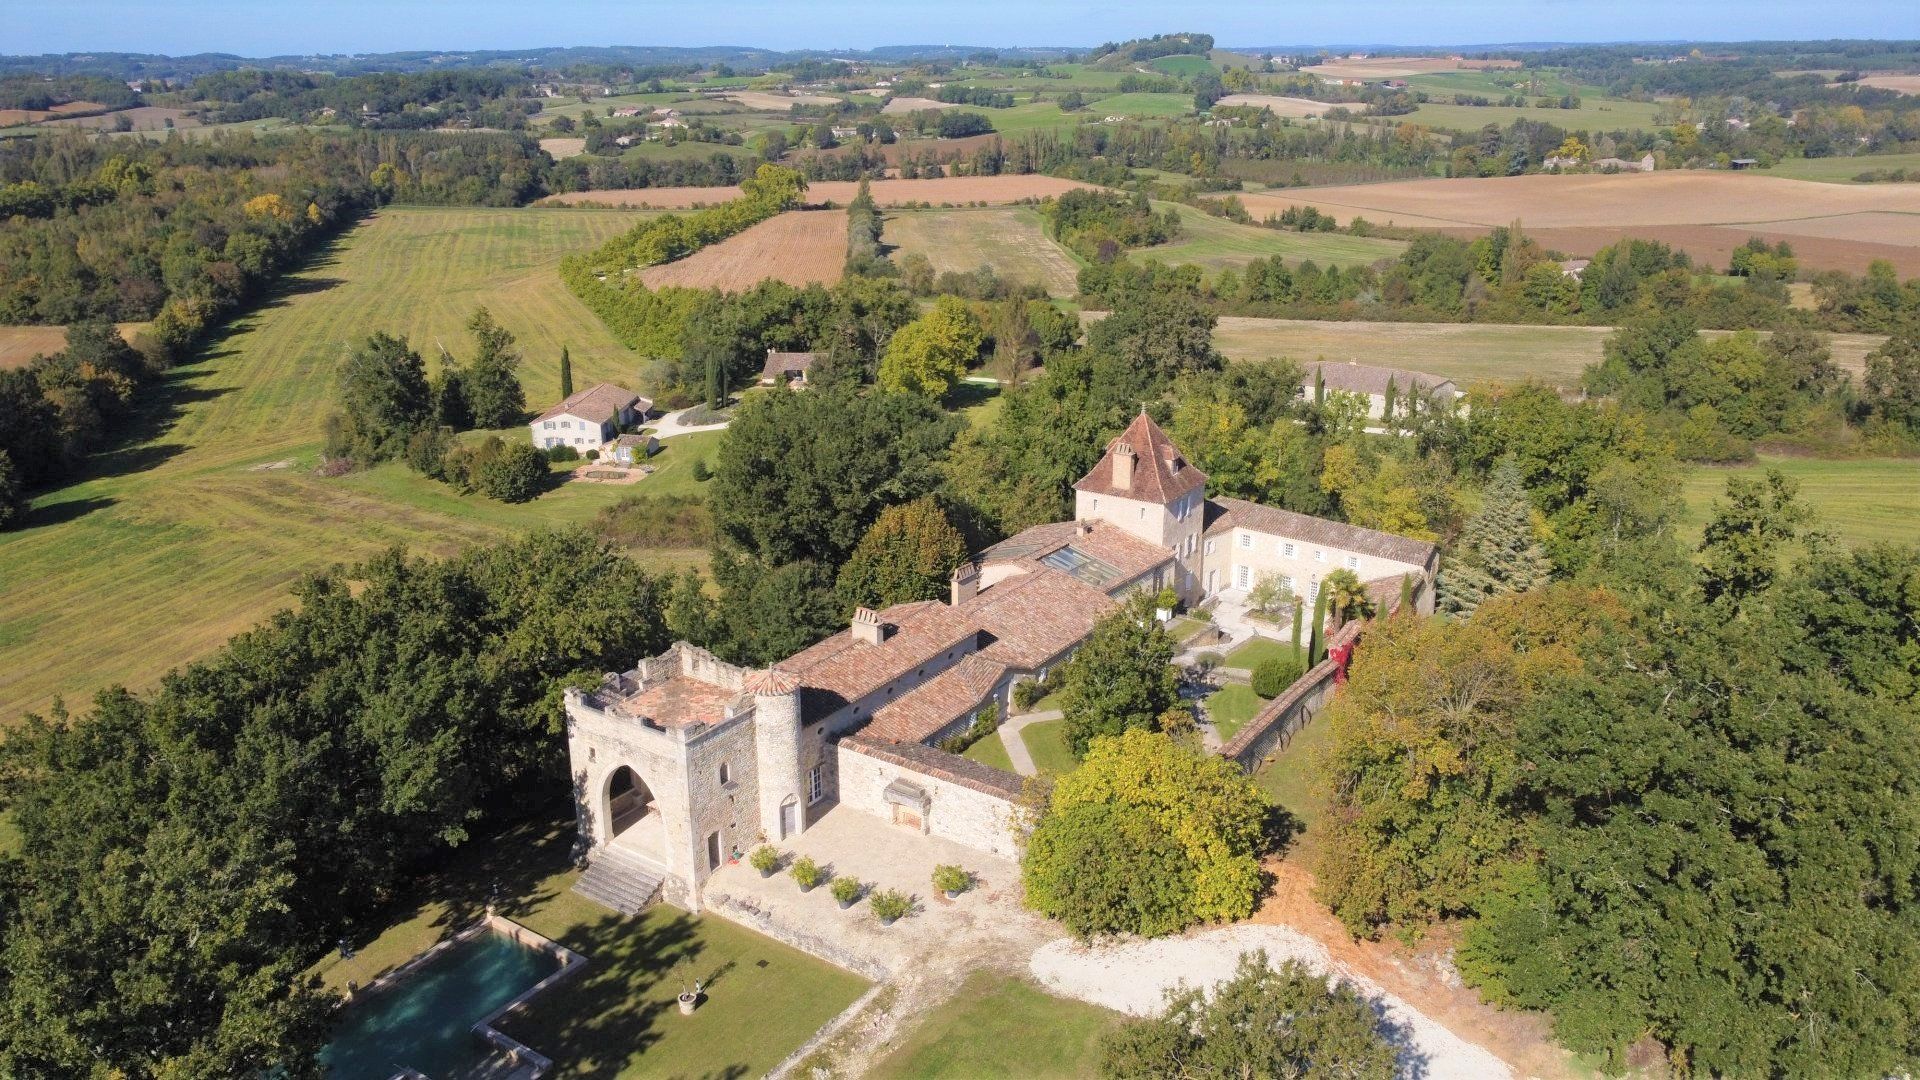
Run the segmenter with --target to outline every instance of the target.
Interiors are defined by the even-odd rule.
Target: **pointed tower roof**
[[[1190,464],[1166,434],[1146,413],[1144,408],[1120,436],[1110,441],[1101,459],[1088,474],[1075,484],[1076,490],[1097,494],[1106,494],[1165,505],[1203,487],[1207,478],[1205,473]],[[1135,459],[1131,467],[1115,468],[1115,457],[1129,454]]]

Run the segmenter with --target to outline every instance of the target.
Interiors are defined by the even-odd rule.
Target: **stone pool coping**
[[[521,1009],[534,997],[580,973],[588,965],[586,957],[505,917],[490,912],[455,935],[438,943],[382,976],[348,999],[352,1001],[389,990],[446,951],[485,933],[496,933],[557,958],[560,965],[555,971],[471,1025],[471,1032],[520,1066],[528,1068],[527,1076],[538,1079],[552,1068],[552,1060],[492,1026],[504,1017]],[[403,1067],[391,1080],[411,1080],[420,1074]]]

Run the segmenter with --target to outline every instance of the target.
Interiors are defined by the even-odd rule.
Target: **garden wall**
[[[887,820],[905,822],[899,827],[912,828],[917,817],[919,831],[1007,859],[1019,858],[1019,838],[1015,820],[1015,804],[1023,785],[1018,776],[920,744],[876,743],[852,735],[838,742],[838,794],[841,805]],[[924,794],[924,805],[904,804],[897,793],[890,799],[889,788],[899,784]]]
[[[1256,770],[1265,758],[1286,746],[1294,735],[1321,710],[1332,693],[1341,667],[1334,659],[1327,659],[1310,669],[1277,697],[1268,702],[1218,753],[1250,772]],[[1327,639],[1329,652],[1356,642],[1365,624],[1355,620]]]

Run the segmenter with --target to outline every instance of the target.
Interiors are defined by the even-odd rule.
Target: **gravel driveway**
[[[1465,1040],[1375,984],[1333,963],[1323,946],[1306,935],[1286,927],[1243,925],[1203,932],[1186,937],[1089,947],[1064,939],[1048,943],[1034,952],[1030,967],[1036,978],[1051,991],[1136,1015],[1150,1015],[1163,1009],[1165,991],[1182,982],[1209,985],[1230,978],[1241,954],[1263,948],[1271,961],[1297,960],[1315,973],[1337,977],[1373,999],[1383,1032],[1401,1048],[1402,1076],[1424,1080],[1490,1080],[1511,1077],[1511,1071],[1497,1056]]]

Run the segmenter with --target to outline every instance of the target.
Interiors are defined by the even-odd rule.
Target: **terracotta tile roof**
[[[538,422],[564,415],[569,415],[600,423],[608,422],[622,409],[630,406],[641,412],[650,411],[653,403],[631,391],[609,383],[600,383],[572,395],[540,414],[533,422]]]
[[[1027,669],[1038,668],[1085,637],[1097,621],[1117,604],[1103,592],[1056,570],[1045,568],[1012,577],[979,592],[961,608],[994,639],[982,652],[991,659]]]
[[[1160,427],[1143,410],[1120,436],[1110,442],[1098,464],[1074,486],[1078,490],[1099,494],[1107,494],[1165,505],[1205,485],[1206,474],[1189,463]],[[1115,456],[1130,450],[1136,459],[1130,480],[1125,486],[1116,483]]]
[[[895,701],[875,711],[870,722],[861,732],[867,737],[890,742],[921,742],[980,706],[1008,672],[1010,666],[975,652]]]
[[[1316,372],[1321,375],[1327,389],[1359,394],[1384,395],[1390,380],[1399,392],[1404,393],[1415,386],[1429,390],[1453,386],[1453,381],[1443,376],[1416,371],[1348,362],[1316,364],[1305,376],[1304,384],[1310,394]]]
[[[1424,568],[1437,550],[1433,544],[1388,533],[1265,506],[1239,499],[1221,497],[1207,500],[1205,536],[1214,537],[1238,527],[1265,534],[1392,560]]]
[[[1010,800],[1018,798],[1022,794],[1023,782],[1018,775],[917,743],[885,743],[853,734],[840,740],[843,747],[871,758],[906,768],[934,779],[954,783],[970,789]]]
[[[799,676],[804,691],[803,714],[809,722],[859,699],[959,645],[967,653],[975,650],[979,628],[967,615],[936,600],[895,606],[879,613],[882,624],[890,629],[886,637],[878,646],[854,639],[851,629],[840,632],[783,661],[778,667]]]
[[[1081,580],[1109,592],[1122,587],[1155,568],[1172,561],[1172,551],[1133,536],[1108,522],[1106,521],[1063,522],[1032,527],[981,552],[975,559],[982,566],[999,563],[1024,563],[1038,567],[1055,565],[1044,561],[1067,547],[1098,562],[1085,573],[1057,566]],[[1098,563],[1112,571],[1107,573]]]
[[[643,718],[664,729],[718,723],[725,718],[726,707],[744,698],[740,691],[686,676],[676,676],[649,684],[644,690],[610,702],[607,711],[613,715],[636,720]]]

